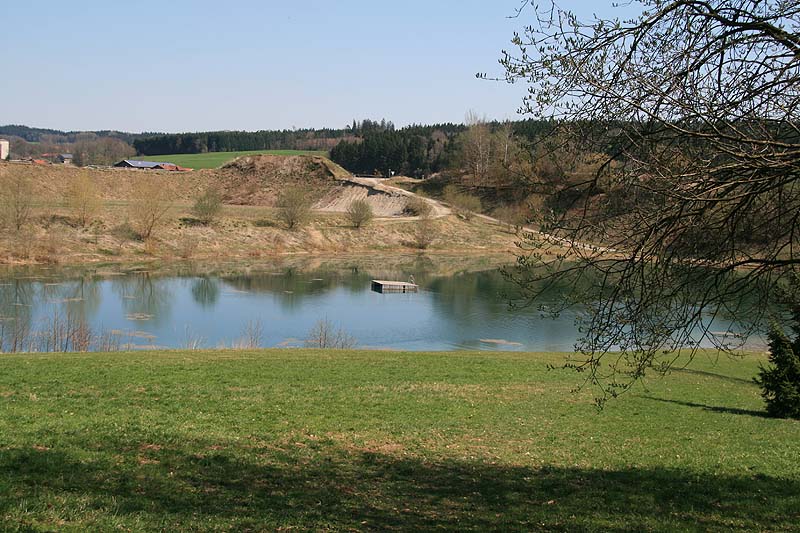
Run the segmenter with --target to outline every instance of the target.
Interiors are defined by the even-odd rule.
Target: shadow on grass
[[[754,386],[756,386],[752,379],[746,379],[733,376],[728,376],[723,374],[712,372],[688,368],[677,368],[672,370],[672,372],[683,373],[702,376],[740,384],[744,384]]]
[[[649,396],[639,396],[645,399],[659,402],[675,404],[688,407],[700,408],[712,412],[751,416],[765,418],[771,418],[766,411],[760,411],[736,408],[717,406],[713,406],[692,402],[660,398]]]
[[[308,440],[281,447],[266,445],[224,447],[190,444],[195,451],[179,448],[132,448],[81,452],[81,457],[56,450],[0,449],[0,518],[22,524],[69,515],[80,527],[83,513],[93,512],[92,527],[132,524],[134,528],[198,529],[227,527],[258,530],[291,527],[302,529],[409,530],[598,530],[611,531],[696,529],[790,529],[800,523],[800,485],[798,481],[759,476],[719,476],[666,468],[605,470],[572,468],[533,468],[444,459],[428,461],[421,458],[344,448],[331,441]]]

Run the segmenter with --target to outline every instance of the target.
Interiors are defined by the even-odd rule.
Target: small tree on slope
[[[793,418],[800,419],[800,356],[800,334],[796,335],[794,341],[790,341],[779,327],[774,326],[769,334],[769,343],[770,351],[768,368],[762,365],[758,377],[753,380],[762,388],[762,395],[767,405],[767,412],[772,416],[784,418]],[[793,317],[795,333],[800,333],[800,309],[796,309]]]

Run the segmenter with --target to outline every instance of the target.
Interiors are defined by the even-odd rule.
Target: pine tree
[[[769,334],[769,345],[770,351],[768,368],[761,365],[758,377],[753,380],[762,388],[762,395],[767,405],[767,412],[772,416],[784,418],[793,418],[800,419],[800,357],[798,357],[798,348],[800,348],[800,334],[792,342],[778,326],[773,326]],[[800,325],[800,308],[794,312],[795,332]]]

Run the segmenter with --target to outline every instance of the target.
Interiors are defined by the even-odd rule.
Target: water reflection
[[[191,290],[194,301],[203,308],[206,309],[213,308],[219,299],[220,291],[219,283],[217,279],[208,277],[201,277],[193,282]]]
[[[576,311],[568,310],[554,320],[541,317],[538,307],[510,310],[508,301],[519,295],[497,270],[506,258],[435,258],[412,256],[388,261],[384,258],[330,259],[313,258],[303,262],[207,265],[180,265],[165,269],[126,268],[0,271],[0,323],[23,327],[45,321],[55,310],[88,323],[94,331],[115,331],[154,346],[181,347],[187,343],[187,331],[203,337],[206,347],[235,344],[245,324],[257,322],[264,326],[262,346],[288,346],[299,345],[318,321],[326,318],[358,340],[359,346],[417,350],[475,349],[492,350],[571,350],[579,335],[575,327]],[[421,291],[413,294],[381,294],[370,291],[371,279],[408,280],[412,274]],[[574,287],[552,287],[545,296],[544,306],[560,307]],[[730,326],[721,319],[720,329]]]
[[[111,281],[112,290],[120,299],[127,319],[132,321],[147,322],[156,325],[161,325],[169,323],[173,298],[173,288],[175,284],[170,278],[162,277],[149,271],[142,271],[116,277]]]

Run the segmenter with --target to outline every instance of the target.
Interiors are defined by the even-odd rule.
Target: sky
[[[517,119],[525,86],[476,79],[475,74],[503,75],[498,62],[502,50],[512,50],[510,39],[528,23],[525,16],[512,18],[521,0],[303,0],[141,0],[136,2],[29,0],[5,3],[0,9],[0,124],[20,124],[64,130],[164,131],[168,132],[342,127],[356,119],[387,119],[399,126],[415,123],[462,122],[470,109],[493,120]],[[583,15],[617,16],[623,14],[606,0],[563,0],[560,5]]]

